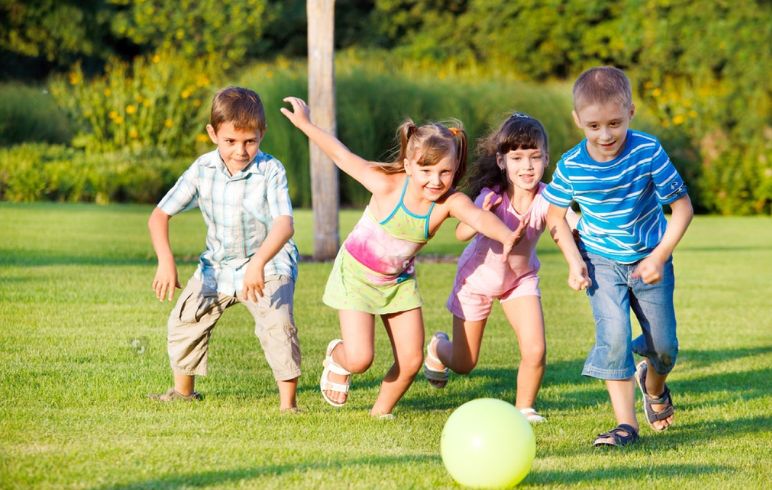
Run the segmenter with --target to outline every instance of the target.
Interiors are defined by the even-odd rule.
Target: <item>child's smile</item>
[[[591,157],[598,162],[605,162],[613,160],[621,153],[625,143],[630,121],[634,114],[634,106],[627,107],[614,101],[603,103],[592,103],[574,111],[573,114],[576,125],[583,131],[587,140],[586,148]]]
[[[509,184],[513,187],[528,191],[532,191],[536,189],[543,176],[545,170],[548,163],[548,157],[546,152],[540,148],[532,149],[525,149],[519,148],[510,151],[504,155],[498,154],[497,159],[500,168],[506,171]]]

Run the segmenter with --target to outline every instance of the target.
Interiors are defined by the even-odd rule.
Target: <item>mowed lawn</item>
[[[228,309],[211,338],[210,375],[199,380],[198,388],[206,398],[200,403],[159,404],[146,399],[146,393],[165,390],[172,384],[165,349],[166,318],[173,304],[156,301],[150,288],[156,264],[146,229],[149,206],[49,204],[17,205],[1,203],[0,216],[0,488],[455,488],[438,454],[441,430],[452,410],[466,401],[485,396],[513,401],[518,354],[514,335],[497,306],[486,331],[479,366],[469,377],[453,376],[445,391],[434,390],[420,377],[395,409],[395,420],[375,420],[367,415],[391,356],[385,332],[378,327],[376,360],[369,372],[355,377],[348,406],[337,410],[324,403],[317,389],[324,348],[338,333],[337,313],[320,302],[330,263],[301,262],[295,300],[304,363],[299,392],[300,415],[279,415],[276,389],[244,307]],[[592,449],[593,436],[615,425],[602,383],[579,375],[584,358],[593,341],[592,318],[586,298],[565,286],[566,267],[555,245],[545,236],[540,245],[543,299],[547,324],[548,366],[538,405],[549,421],[535,428],[538,454],[524,487],[645,488],[763,488],[772,476],[772,219],[697,217],[675,254],[676,296],[681,354],[669,382],[677,409],[675,427],[655,435],[642,420],[641,444],[621,451]],[[444,307],[455,271],[454,262],[423,259],[418,266],[427,332],[449,328],[450,318]],[[172,219],[172,239],[182,282],[190,276],[204,242],[202,222],[196,210]],[[426,250],[426,254],[457,255],[464,245],[454,241],[450,222]],[[302,254],[312,253],[311,212],[301,209],[296,216],[297,240]],[[359,211],[341,212],[344,234],[354,224]]]

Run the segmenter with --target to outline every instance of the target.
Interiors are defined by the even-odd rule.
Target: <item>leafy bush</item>
[[[170,2],[162,0],[111,0],[111,3],[126,5],[115,13],[111,21],[111,30],[113,34],[127,39],[140,46],[148,47],[152,50],[173,50],[185,59],[195,60],[200,57],[217,56],[220,68],[229,69],[233,63],[242,61],[251,48],[254,53],[255,40],[260,38],[265,27],[273,18],[271,9],[266,9],[266,0],[184,0],[180,2]]]
[[[28,142],[66,143],[72,138],[72,131],[66,116],[57,106],[50,94],[45,89],[17,84],[1,84],[0,89],[0,146],[8,146]]]
[[[550,136],[553,162],[577,140],[570,114],[570,101],[564,86],[534,86],[514,81],[478,83],[472,80],[464,81],[454,77],[437,79],[438,71],[422,71],[397,77],[376,62],[360,63],[343,58],[336,75],[337,119],[339,137],[351,150],[367,159],[385,161],[394,148],[396,127],[408,116],[418,123],[456,118],[464,122],[473,149],[474,141],[496,126],[514,110],[525,111],[540,119],[545,124]],[[291,197],[296,205],[306,207],[311,205],[308,142],[304,135],[290,124],[279,112],[282,98],[290,95],[306,97],[306,66],[279,60],[278,65],[261,65],[244,72],[239,84],[253,88],[260,94],[265,104],[268,130],[260,148],[279,158],[287,168]],[[368,194],[361,186],[344,174],[341,179],[342,203],[360,206],[367,201]]]
[[[72,144],[91,153],[100,153],[130,150],[137,152],[153,149],[163,151],[172,156],[189,155],[197,141],[203,143],[209,141],[204,131],[212,96],[222,76],[214,58],[203,57],[191,62],[167,51],[145,57],[137,57],[131,65],[118,61],[108,63],[105,75],[87,81],[79,64],[75,65],[67,77],[57,77],[51,81],[50,90],[60,105],[66,109],[79,124],[79,131]]]
[[[59,145],[26,144],[0,150],[0,199],[15,202],[25,202],[41,200],[108,203],[113,202],[128,202],[155,203],[160,199],[192,161],[184,158],[173,159],[153,153],[133,154],[126,153],[88,154],[80,150]]]

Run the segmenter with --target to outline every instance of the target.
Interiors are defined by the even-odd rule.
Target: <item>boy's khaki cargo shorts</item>
[[[296,378],[300,375],[301,354],[293,314],[294,281],[285,275],[266,278],[262,297],[254,302],[206,289],[201,281],[192,276],[181,294],[168,320],[168,352],[172,369],[175,374],[196,375],[206,375],[209,339],[213,328],[225,309],[237,303],[244,304],[255,320],[255,333],[261,344],[266,359],[277,381],[284,381]]]

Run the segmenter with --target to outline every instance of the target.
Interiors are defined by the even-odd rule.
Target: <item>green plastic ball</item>
[[[529,423],[516,407],[509,403],[496,399],[484,398],[467,402],[456,409],[447,420],[443,429],[441,439],[441,454],[444,465],[455,481],[466,486],[480,488],[503,488],[515,486],[526,477],[530,470],[535,454],[535,436]]]

